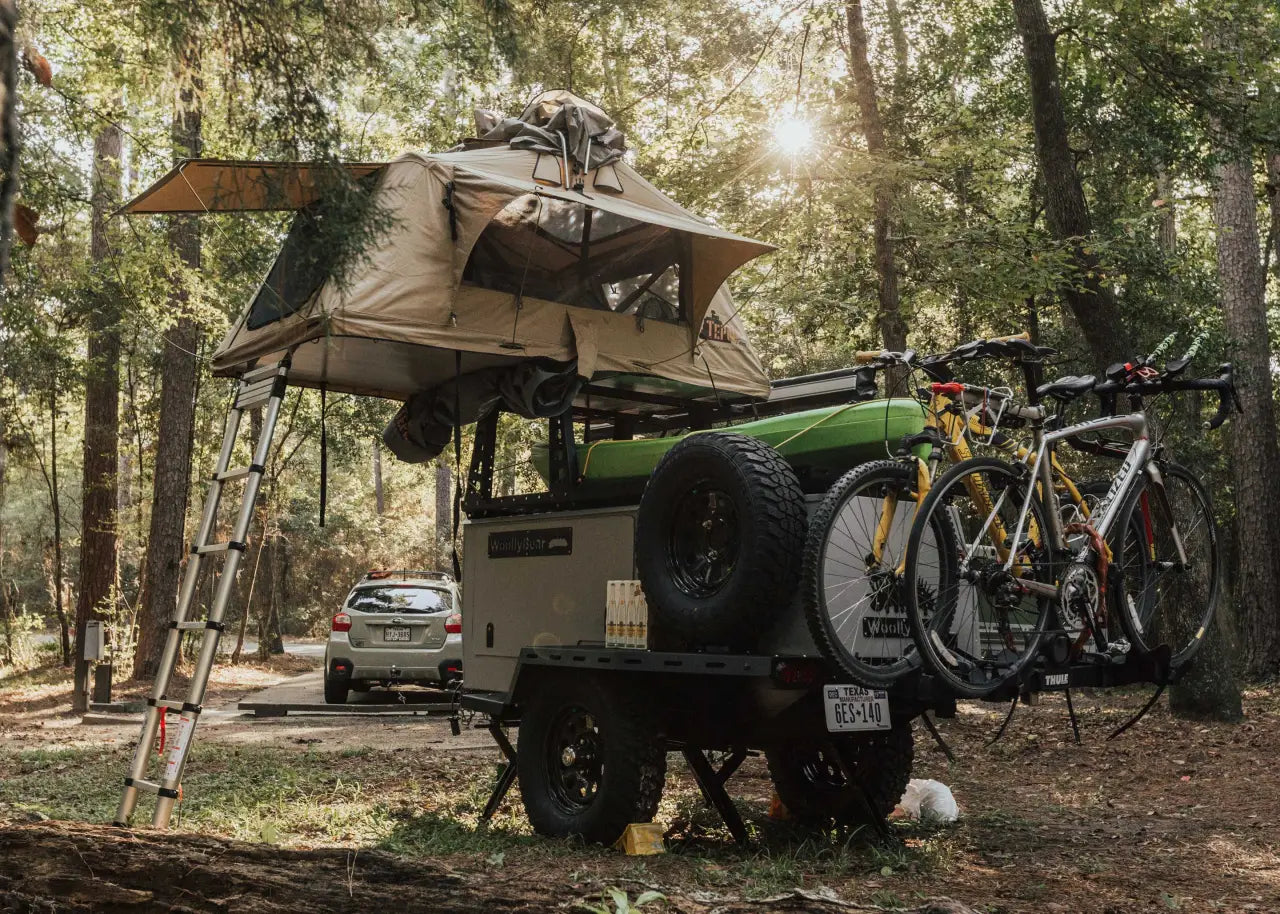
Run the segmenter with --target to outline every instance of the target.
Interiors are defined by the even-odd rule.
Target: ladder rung
[[[180,712],[183,710],[183,704],[181,701],[166,699],[151,699],[148,703],[152,706]]]
[[[258,367],[245,372],[239,380],[243,383],[252,383],[268,377],[272,377],[280,373],[282,366],[282,362],[277,362]]]
[[[130,786],[137,790],[149,793],[172,798],[177,798],[178,794],[176,790],[163,788],[161,785],[153,781],[141,779],[125,778],[126,786]]]
[[[168,624],[170,628],[178,631],[201,631],[209,629],[213,629],[221,632],[225,631],[225,624],[221,622],[215,622],[211,620],[197,620],[193,621],[172,621]]]
[[[236,541],[224,542],[197,546],[192,546],[192,553],[199,555],[203,555],[226,552],[230,550],[234,550],[244,552],[247,544]]]
[[[251,409],[267,402],[276,391],[277,378],[269,378],[252,384],[242,385],[237,395],[234,407],[241,410]]]
[[[233,468],[214,475],[215,481],[224,482],[243,478],[254,472],[262,473],[266,470],[263,466],[255,464]]]

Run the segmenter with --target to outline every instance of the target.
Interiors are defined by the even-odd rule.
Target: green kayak
[[[719,432],[741,434],[756,438],[778,449],[797,469],[844,470],[870,460],[895,456],[900,438],[921,431],[925,425],[922,405],[914,399],[896,398],[869,401],[792,413],[715,429]],[[604,440],[579,449],[580,472],[583,484],[594,482],[622,482],[646,480],[662,457],[677,443],[692,432],[685,435],[620,441]],[[536,469],[545,481],[549,475],[546,442],[534,444],[532,458]]]

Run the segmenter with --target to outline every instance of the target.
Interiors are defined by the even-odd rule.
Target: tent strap
[[[451,552],[454,580],[461,583],[462,576],[457,544],[460,521],[461,497],[461,477],[460,473],[461,453],[461,433],[460,380],[462,372],[462,357],[461,350],[455,350],[454,417],[454,445],[455,459],[452,522]]]
[[[456,242],[459,237],[457,219],[457,215],[454,203],[455,182],[451,180],[445,186],[445,191],[443,201],[443,205],[448,212],[451,240]]]
[[[321,409],[320,464],[319,499],[319,527],[325,527],[327,496],[327,429],[326,414],[327,410],[326,393],[326,388],[323,384],[320,388]]]

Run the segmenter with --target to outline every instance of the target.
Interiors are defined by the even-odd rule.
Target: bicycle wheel
[[[923,501],[909,537],[902,594],[916,644],[925,666],[954,693],[968,698],[987,698],[1021,671],[1036,655],[1051,613],[1049,600],[1024,591],[1019,582],[1025,580],[1054,583],[1051,556],[1044,539],[1044,508],[1034,495],[1019,542],[1013,543],[1018,518],[1034,481],[1026,468],[986,456],[963,461],[941,476]],[[916,597],[927,532],[941,522],[951,525],[952,560],[942,563],[943,578],[935,600],[925,603]]]
[[[1145,530],[1141,545],[1146,551],[1147,575],[1137,584],[1125,577],[1120,619],[1134,648],[1148,654],[1164,643],[1171,649],[1171,667],[1176,668],[1190,661],[1199,648],[1216,611],[1220,593],[1221,570],[1217,531],[1209,495],[1190,471],[1178,465],[1159,460],[1151,465],[1159,472],[1159,482],[1146,475],[1125,507]],[[1132,551],[1131,537],[1125,536],[1116,562],[1130,558],[1124,550]],[[1121,521],[1129,526],[1128,516]]]
[[[804,611],[811,635],[824,656],[860,685],[884,689],[919,665],[900,593],[902,561],[916,508],[916,468],[912,463],[885,460],[865,464],[845,474],[829,490],[810,521],[802,571]],[[953,555],[954,549],[937,547],[951,533],[947,524],[935,523],[927,536],[917,585],[924,603],[938,592],[941,557]]]

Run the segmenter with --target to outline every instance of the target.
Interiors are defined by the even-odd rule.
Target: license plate
[[[850,685],[829,685],[824,687],[824,696],[826,723],[829,732],[873,730],[886,730],[891,728],[887,691],[881,690],[872,690]]]
[[[386,627],[383,631],[384,642],[409,642],[411,639],[411,629],[408,627]]]

